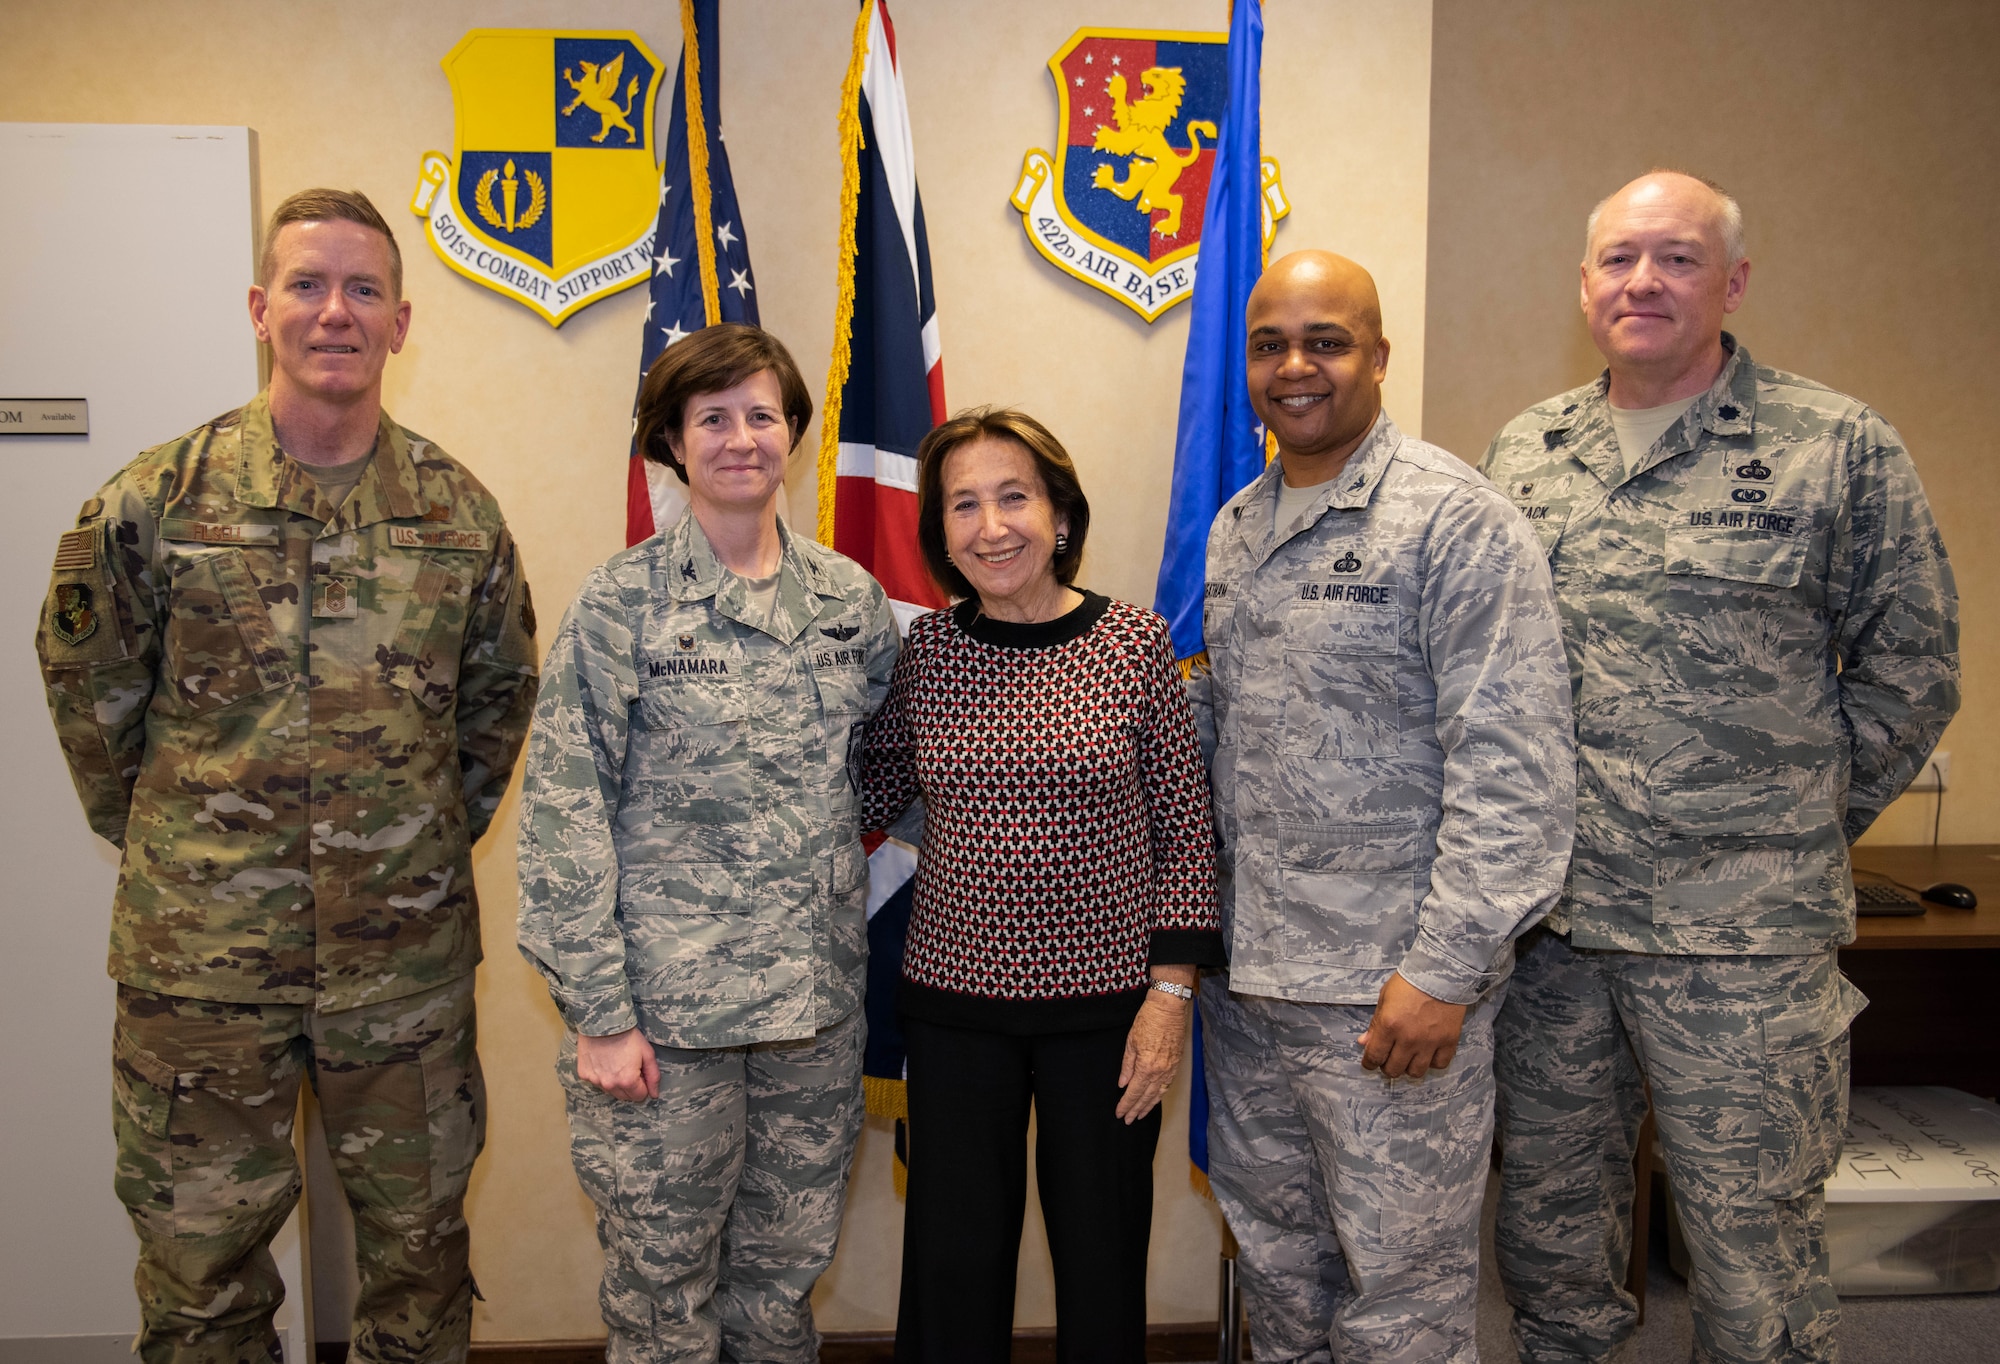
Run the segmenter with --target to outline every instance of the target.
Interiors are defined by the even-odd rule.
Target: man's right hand
[[[635,1026],[619,1033],[601,1037],[579,1035],[577,1039],[577,1071],[582,1081],[615,1098],[635,1102],[657,1099],[659,1092],[659,1069],[653,1047]]]

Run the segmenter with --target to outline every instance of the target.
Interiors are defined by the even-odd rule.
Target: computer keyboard
[[[1917,898],[1899,887],[1886,883],[1857,881],[1856,888],[1857,914],[1865,916],[1910,916],[1923,914],[1926,908]]]

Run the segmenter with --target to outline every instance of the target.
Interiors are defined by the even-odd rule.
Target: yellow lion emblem
[[[599,115],[602,121],[599,131],[590,140],[601,144],[615,127],[627,132],[628,143],[636,143],[639,135],[627,119],[641,82],[636,75],[629,81],[623,107],[617,103],[617,92],[625,54],[621,52],[603,66],[587,61],[578,61],[584,76],[579,80],[566,67],[563,76],[577,96],[561,112],[564,117],[571,115],[580,105]]]
[[[1122,73],[1111,75],[1108,85],[1116,128],[1101,125],[1095,130],[1093,148],[1128,157],[1126,178],[1120,182],[1111,166],[1097,166],[1094,186],[1111,191],[1128,202],[1136,198],[1138,210],[1148,214],[1159,208],[1167,216],[1152,230],[1169,239],[1180,231],[1184,198],[1173,190],[1183,170],[1199,157],[1201,133],[1213,144],[1219,133],[1215,124],[1202,119],[1186,124],[1191,147],[1183,158],[1167,141],[1166,130],[1176,117],[1185,93],[1186,80],[1180,68],[1151,67],[1139,75],[1146,94],[1136,102],[1127,103],[1127,80]]]

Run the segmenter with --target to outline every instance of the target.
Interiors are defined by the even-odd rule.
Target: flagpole
[[[681,0],[680,11],[683,34],[684,72],[684,97],[689,169],[697,250],[706,323],[712,326],[722,320],[713,228],[708,150],[694,0]]]

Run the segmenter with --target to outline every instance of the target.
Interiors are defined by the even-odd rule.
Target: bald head
[[[1252,406],[1277,443],[1288,484],[1305,487],[1334,477],[1373,427],[1381,409],[1380,386],[1386,374],[1390,344],[1383,337],[1380,305],[1373,277],[1352,260],[1326,251],[1299,251],[1272,262],[1253,290],[1246,309],[1248,387]]]
[[[1302,250],[1287,254],[1269,265],[1249,296],[1248,313],[1255,314],[1261,299],[1268,301],[1275,295],[1309,294],[1331,311],[1341,313],[1365,328],[1369,337],[1379,340],[1382,335],[1382,317],[1376,285],[1368,271],[1349,258],[1325,250]]]
[[[1600,223],[1608,213],[1617,218],[1628,210],[1652,212],[1664,209],[1704,223],[1714,232],[1723,254],[1725,269],[1733,266],[1745,258],[1743,215],[1739,203],[1710,180],[1681,172],[1658,168],[1634,180],[1600,201],[1587,216],[1585,262],[1592,256]]]
[[[1628,184],[1603,201],[1591,215],[1585,257],[1580,268],[1580,302],[1593,340],[1608,362],[1611,404],[1632,409],[1661,406],[1705,391],[1725,364],[1724,323],[1744,299],[1751,263],[1741,255],[1741,216],[1732,199],[1708,182],[1674,171],[1654,171]]]

